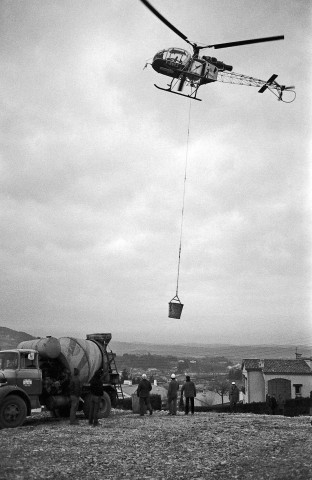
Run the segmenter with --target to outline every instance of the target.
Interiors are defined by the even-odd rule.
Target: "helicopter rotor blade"
[[[141,0],[142,3],[158,18],[168,27],[175,33],[188,43],[191,45],[193,45],[181,31],[180,31],[172,24],[146,0]]]
[[[211,45],[208,45],[204,47],[200,47],[201,49],[204,48],[214,48],[216,49],[225,48],[244,45],[251,44],[266,42],[279,40],[283,40],[284,39],[284,35],[279,35],[281,36],[266,37],[254,39],[238,41]]]

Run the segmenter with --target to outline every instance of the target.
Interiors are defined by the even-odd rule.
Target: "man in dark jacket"
[[[196,396],[196,388],[194,382],[190,380],[190,376],[186,375],[186,380],[182,387],[181,392],[181,396],[182,398],[184,392],[185,400],[185,414],[188,415],[189,411],[189,405],[191,405],[191,413],[193,416],[194,412],[194,399]]]
[[[145,411],[145,407],[150,413],[151,416],[153,412],[150,401],[150,391],[152,390],[152,386],[150,382],[147,379],[147,378],[146,374],[142,374],[142,379],[139,384],[137,390],[137,396],[139,397],[140,409],[140,416],[144,416]]]
[[[76,418],[76,414],[79,404],[82,388],[81,389],[81,384],[79,376],[79,370],[80,369],[74,368],[74,374],[70,381],[69,390],[71,403],[70,414],[70,425],[74,425],[78,424],[78,420]]]
[[[168,391],[168,396],[167,394],[168,401],[169,415],[176,415],[177,411],[177,395],[179,387],[179,385],[174,374],[171,375],[171,380],[169,384]]]
[[[103,395],[104,391],[102,379],[102,373],[99,369],[95,374],[90,383],[90,389],[91,397],[89,415],[89,424],[93,426],[93,427],[98,426],[99,422],[98,421],[98,414],[99,412],[101,399]]]
[[[232,412],[236,410],[236,404],[238,403],[239,399],[239,390],[234,381],[232,384],[229,393],[230,405],[230,409]]]
[[[276,410],[277,406],[277,401],[275,397],[275,396],[274,394],[271,398],[271,405],[272,415],[275,415]]]

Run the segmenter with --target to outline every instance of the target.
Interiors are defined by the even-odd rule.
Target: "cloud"
[[[309,308],[307,289],[309,272],[307,260],[310,254],[308,148],[310,111],[307,107],[307,53],[300,48],[300,62],[293,44],[286,49],[257,46],[252,56],[250,48],[224,53],[223,60],[245,68],[247,74],[271,74],[276,61],[282,67],[281,76],[290,76],[303,92],[293,104],[283,105],[269,95],[260,96],[251,88],[217,83],[201,88],[202,102],[194,102],[156,90],[153,83],[165,86],[169,78],[144,69],[145,60],[161,49],[182,43],[138,2],[116,2],[73,3],[32,1],[19,5],[7,2],[1,5],[2,49],[0,60],[2,69],[1,148],[0,169],[1,173],[0,218],[2,235],[0,259],[2,272],[1,305],[3,324],[37,334],[85,334],[88,330],[112,329],[115,339],[167,340],[240,339],[242,330],[250,340],[277,341],[279,333],[287,327],[289,340],[298,337],[297,324],[307,335]],[[246,38],[257,22],[261,27],[258,36],[281,33],[271,31],[280,26],[289,28],[295,39],[299,35],[298,27],[289,24],[289,15],[272,5],[269,25],[260,22],[268,14],[259,12],[254,20],[252,11],[239,2],[239,13],[212,4],[209,16],[206,2],[196,1],[191,15],[186,3],[170,13],[179,16],[178,28],[204,42],[208,34],[218,42],[239,32]],[[185,193],[179,293],[185,305],[182,320],[178,325],[167,318],[168,303],[176,291],[182,204],[184,185]],[[215,24],[212,15],[240,19],[240,23]],[[296,18],[303,15],[291,1],[290,7]],[[167,3],[161,2],[157,7],[169,14]],[[294,59],[296,67],[289,73],[289,58]],[[306,26],[300,29],[300,35],[310,35]],[[186,184],[184,179],[187,153]]]

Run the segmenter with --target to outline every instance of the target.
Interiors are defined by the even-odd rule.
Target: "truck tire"
[[[109,396],[108,393],[104,392],[102,397],[99,411],[98,416],[99,420],[101,418],[106,418],[109,416],[111,409],[111,401]],[[88,418],[89,416],[90,407],[91,399],[91,394],[89,394],[85,397],[84,402],[84,404],[83,409],[85,417]]]
[[[109,396],[107,392],[104,392],[102,397],[101,402],[99,413],[99,418],[106,418],[110,415],[111,409],[111,401]]]
[[[14,428],[19,426],[23,424],[26,418],[27,414],[27,407],[25,401],[17,395],[9,395],[4,398],[0,405],[0,428]]]

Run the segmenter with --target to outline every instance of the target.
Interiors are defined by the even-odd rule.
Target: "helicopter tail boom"
[[[259,93],[262,93],[268,89],[269,90],[279,98],[277,99],[286,103],[290,103],[295,100],[296,95],[294,86],[287,87],[283,85],[279,85],[275,80],[278,75],[274,74],[270,77],[268,81],[264,81],[259,79],[241,74],[234,72],[219,71],[217,81],[225,83],[229,83],[233,84],[251,86],[260,88]],[[293,98],[288,101],[283,99],[284,92],[290,92],[293,94]]]

